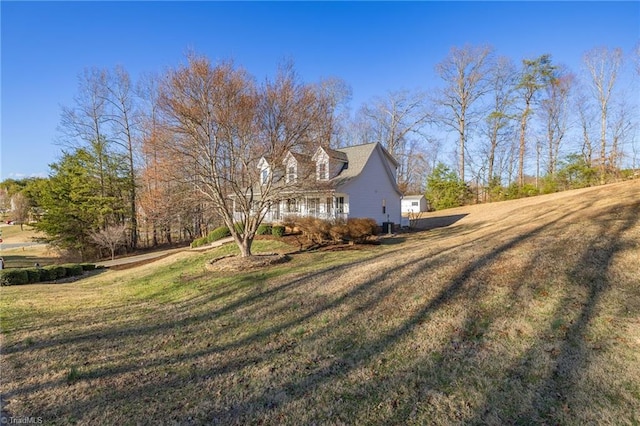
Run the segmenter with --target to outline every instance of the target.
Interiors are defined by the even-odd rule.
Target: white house
[[[290,216],[311,216],[325,219],[344,218],[371,218],[380,224],[387,222],[401,224],[401,195],[396,179],[398,163],[379,143],[370,143],[362,145],[342,148],[335,150],[320,146],[312,155],[288,152],[281,164],[271,164],[268,158],[263,157],[258,164],[262,184],[267,185],[279,180],[287,188],[279,192],[281,198],[271,204],[263,222],[276,223]]]
[[[403,214],[416,213],[424,212],[428,211],[428,203],[424,195],[407,195],[402,198],[401,203],[401,210]]]

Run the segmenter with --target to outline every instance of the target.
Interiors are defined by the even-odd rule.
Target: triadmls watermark
[[[43,424],[43,417],[25,416],[18,417],[10,416],[5,416],[3,415],[0,420],[3,425],[6,424]]]

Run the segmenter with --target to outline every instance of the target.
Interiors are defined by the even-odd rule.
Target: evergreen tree
[[[461,206],[469,199],[470,193],[469,189],[463,181],[458,176],[454,171],[442,163],[439,163],[427,178],[427,184],[426,197],[429,201],[431,206],[437,210]]]
[[[84,260],[93,253],[95,245],[90,236],[92,232],[104,228],[107,224],[115,222],[122,213],[123,208],[121,198],[102,194],[100,177],[92,173],[92,166],[96,161],[86,149],[79,149],[72,153],[64,153],[60,161],[50,166],[53,172],[49,179],[39,181],[30,189],[43,213],[41,218],[35,225],[36,229],[46,234],[45,240],[52,245],[79,254]]]

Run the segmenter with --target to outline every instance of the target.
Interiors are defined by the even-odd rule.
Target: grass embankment
[[[298,254],[288,263],[257,271],[232,274],[205,272],[203,264],[230,247],[203,253],[181,253],[160,262],[126,271],[109,271],[88,280],[66,285],[36,285],[2,289],[2,393],[13,416],[41,416],[45,422],[128,424],[142,423],[225,424],[456,424],[461,423],[502,424],[634,424],[640,420],[640,183],[634,182],[427,215],[424,221],[452,218],[450,226],[417,233],[365,250]],[[257,241],[258,249],[273,251],[272,242]]]

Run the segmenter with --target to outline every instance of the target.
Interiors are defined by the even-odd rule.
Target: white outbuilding
[[[402,214],[415,213],[425,212],[428,211],[428,203],[424,195],[407,195],[402,198],[401,203],[401,210]]]

